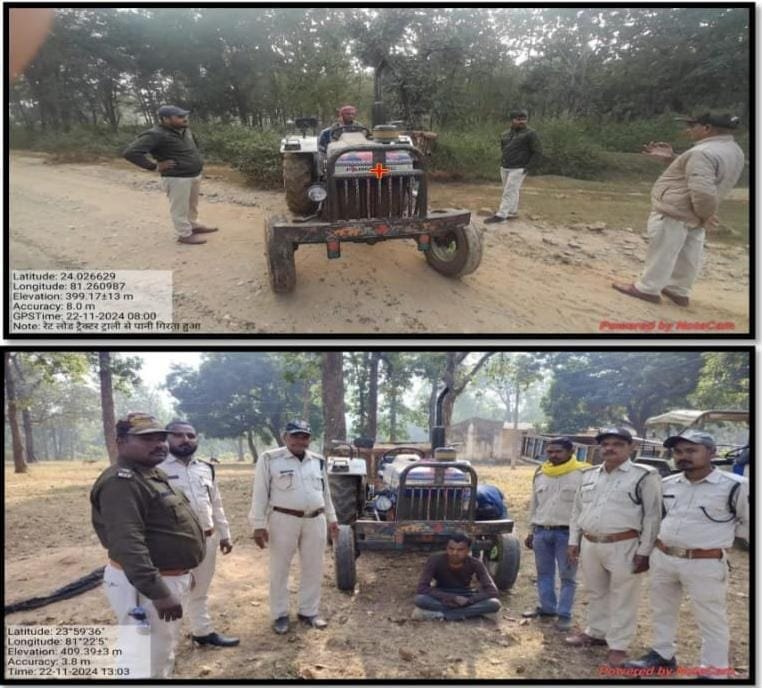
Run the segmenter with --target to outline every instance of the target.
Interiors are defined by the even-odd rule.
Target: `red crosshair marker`
[[[377,177],[377,179],[380,180],[385,176],[390,175],[391,170],[389,168],[385,168],[381,162],[378,162],[375,166],[368,171]]]

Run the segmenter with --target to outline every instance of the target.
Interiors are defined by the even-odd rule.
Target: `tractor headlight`
[[[308,188],[307,193],[309,199],[314,202],[321,202],[326,199],[327,195],[325,187],[319,184],[314,184]]]
[[[385,495],[378,495],[375,497],[374,504],[375,508],[380,512],[386,512],[390,510],[393,506],[393,502],[391,498]]]

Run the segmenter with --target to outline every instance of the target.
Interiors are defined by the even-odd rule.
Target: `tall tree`
[[[347,436],[347,432],[345,416],[344,393],[343,352],[325,350],[322,354],[322,384],[321,388],[324,431],[324,451],[329,451],[334,440],[344,440]]]
[[[100,382],[101,412],[104,436],[110,463],[115,465],[117,458],[116,427],[113,392],[113,382],[110,351],[99,351],[98,356],[99,365],[98,370]]]
[[[14,374],[12,360],[13,353],[5,352],[4,359],[5,386],[6,388],[6,408],[7,416],[11,431],[14,466],[14,473],[23,473],[27,472],[27,466],[24,455],[24,451],[18,421],[17,407]]]
[[[703,364],[695,390],[691,396],[691,401],[699,408],[714,408],[747,409],[749,405],[750,387],[750,356],[747,352],[737,351],[722,351],[720,352],[707,352],[702,355]]]

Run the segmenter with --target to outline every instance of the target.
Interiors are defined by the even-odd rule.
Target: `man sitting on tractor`
[[[431,555],[427,561],[419,580],[415,600],[416,608],[413,613],[413,619],[458,620],[474,617],[497,614],[501,607],[497,588],[483,563],[470,554],[471,539],[463,533],[453,533],[448,539],[446,552]],[[480,589],[475,589],[472,585],[472,580],[475,575]],[[432,579],[436,585],[431,586]]]
[[[318,148],[324,154],[332,140],[337,140],[340,135],[339,130],[344,129],[351,131],[359,131],[363,130],[368,131],[364,125],[354,121],[357,111],[355,107],[351,105],[345,105],[338,110],[339,120],[331,126],[322,130],[318,141]]]

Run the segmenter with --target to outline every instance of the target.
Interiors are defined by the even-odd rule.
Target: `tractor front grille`
[[[384,177],[380,180],[372,176],[361,176],[345,174],[335,174],[332,179],[332,189],[328,192],[332,200],[332,220],[399,218],[419,217],[425,215],[425,208],[422,204],[422,196],[419,192],[423,183],[421,170],[415,170]]]
[[[396,517],[397,521],[412,520],[435,521],[458,521],[469,520],[469,507],[471,500],[471,488],[467,486],[445,486],[441,485],[417,487],[407,485],[399,494],[396,511]]]

